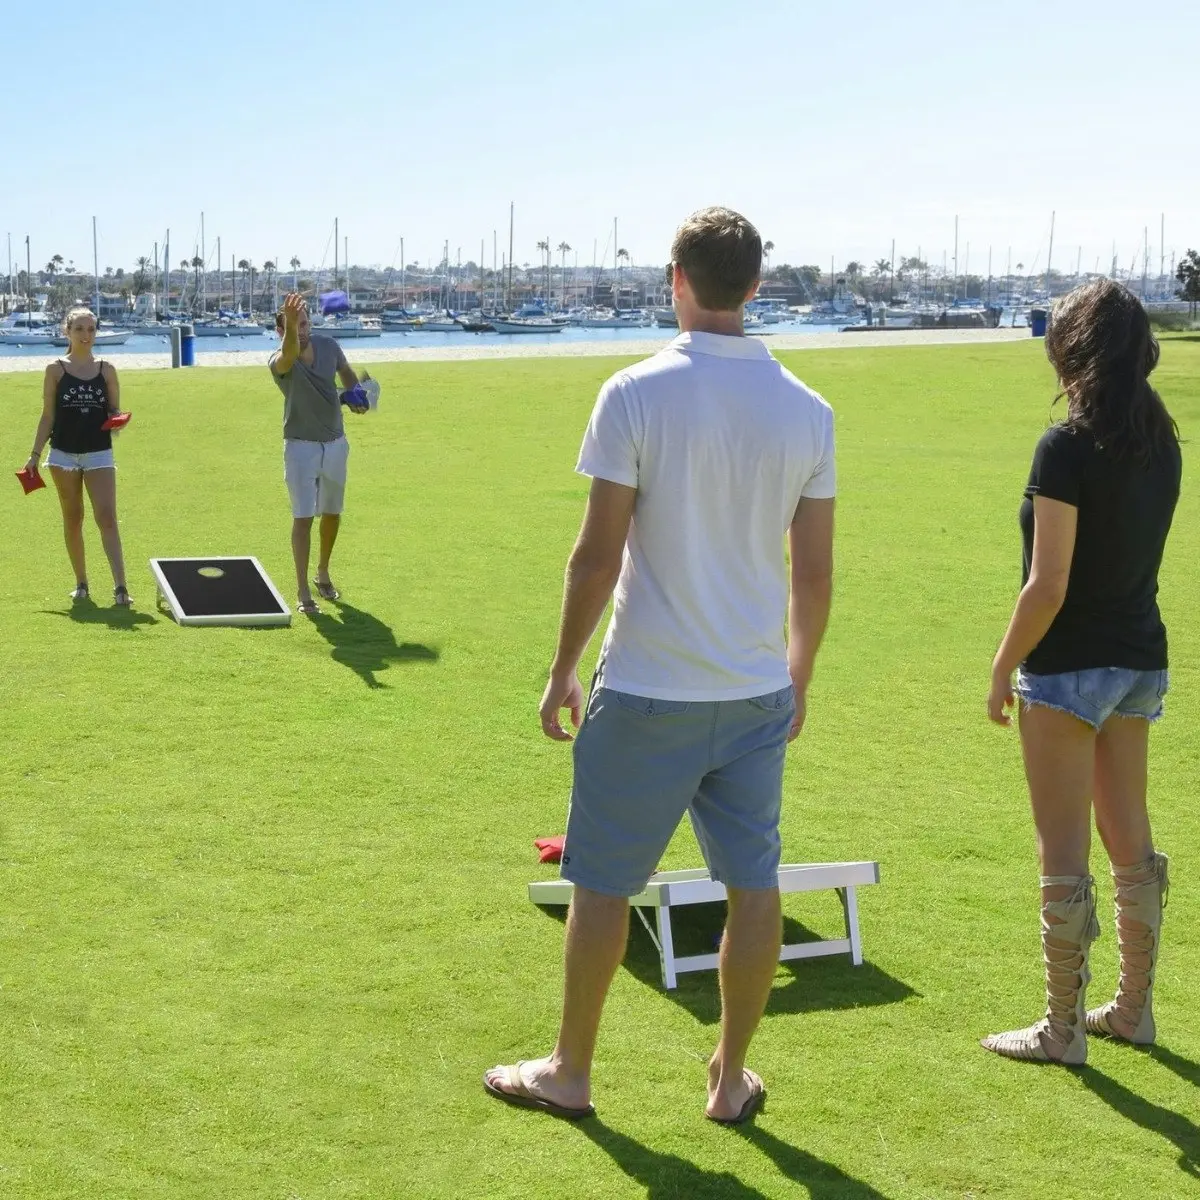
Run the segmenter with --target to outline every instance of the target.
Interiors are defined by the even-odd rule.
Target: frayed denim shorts
[[[1070,714],[1097,730],[1113,715],[1155,721],[1161,718],[1169,682],[1169,671],[1139,671],[1123,668],[1109,667],[1054,674],[1039,675],[1018,671],[1015,690],[1022,703],[1047,707]]]

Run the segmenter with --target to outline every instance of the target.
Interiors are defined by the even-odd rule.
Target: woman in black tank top
[[[92,356],[97,321],[88,308],[75,308],[68,313],[64,327],[70,341],[67,357],[46,368],[43,387],[43,410],[26,468],[36,470],[43,446],[48,442],[51,448],[47,461],[62,507],[65,542],[77,583],[71,598],[82,601],[89,598],[83,532],[83,494],[86,489],[113,577],[115,603],[130,606],[116,511],[116,475],[112,455],[112,434],[102,427],[109,417],[119,412],[119,384],[116,371],[109,363],[99,362]]]

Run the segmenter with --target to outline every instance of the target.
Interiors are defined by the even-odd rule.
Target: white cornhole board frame
[[[207,556],[173,557],[152,558],[149,563],[157,585],[158,593],[166,602],[175,622],[180,625],[212,626],[216,625],[235,626],[287,626],[291,624],[292,613],[288,604],[256,557],[247,555],[215,555]],[[191,615],[187,614],[171,587],[159,563],[213,562],[220,560],[251,562],[281,609],[279,613]]]
[[[675,953],[670,918],[671,908],[690,904],[718,902],[728,898],[724,885],[711,879],[706,868],[658,872],[652,876],[643,892],[629,900],[659,952],[664,988],[675,989],[679,973],[715,969],[718,965],[717,953],[677,957]],[[847,936],[783,945],[780,952],[780,961],[849,953],[854,966],[863,963],[856,894],[857,887],[880,882],[878,862],[855,862],[781,865],[778,872],[780,892],[786,893],[836,889],[841,901]],[[529,883],[527,892],[532,903],[545,906],[568,905],[574,886],[565,879]],[[649,922],[644,909],[655,909],[655,926]]]

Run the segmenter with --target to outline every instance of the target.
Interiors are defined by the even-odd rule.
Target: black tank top
[[[102,362],[95,378],[82,380],[72,376],[60,361],[63,372],[57,384],[54,420],[50,440],[51,447],[68,453],[79,454],[112,449],[111,433],[100,427],[109,416],[107,385],[103,375]]]

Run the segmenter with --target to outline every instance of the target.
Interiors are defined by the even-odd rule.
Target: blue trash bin
[[[186,367],[195,365],[195,336],[194,327],[189,324],[183,324],[180,329],[181,343],[181,365]]]
[[[1048,313],[1047,309],[1035,308],[1030,310],[1029,322],[1032,336],[1036,338],[1041,337],[1045,337],[1047,328]]]

